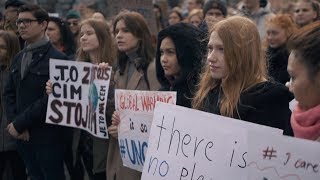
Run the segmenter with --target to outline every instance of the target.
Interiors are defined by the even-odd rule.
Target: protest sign
[[[97,137],[104,138],[108,138],[106,115],[106,110],[107,98],[111,74],[111,67],[105,68],[100,68],[96,65],[90,63],[58,60],[50,59],[50,80],[52,83],[52,92],[49,96],[47,110],[46,123],[78,128],[85,130]]]
[[[203,179],[208,180],[213,179],[246,179],[246,172],[242,170],[246,165],[247,142],[246,141],[246,130],[239,128],[231,128],[228,124],[223,121],[215,119],[215,115],[202,112],[182,107],[157,103],[154,113],[154,117],[149,138],[149,145],[143,170],[142,180],[153,179],[153,180],[162,179]],[[219,173],[214,171],[219,169]]]
[[[156,35],[158,33],[157,31],[156,20],[155,15],[153,9],[153,4],[151,0],[109,0],[108,3],[108,7],[111,12],[111,13],[113,16],[117,15],[120,11],[125,9],[130,11],[134,11],[139,13],[143,15],[146,20],[151,32]]]
[[[121,122],[119,126],[119,146],[120,152],[124,166],[140,171],[142,170],[144,164],[146,151],[148,147],[148,143],[149,133],[152,121],[153,115],[149,113],[145,113],[137,112],[133,113],[129,111],[123,111],[121,114]]]
[[[265,180],[320,180],[320,143],[318,142],[283,136],[280,138],[271,134],[264,134],[253,132],[248,138],[249,145],[248,160],[249,180],[254,180],[258,179]]]
[[[162,179],[199,179],[203,180],[228,179],[237,179],[248,180],[248,149],[249,145],[248,137],[253,132],[259,132],[266,135],[270,134],[277,138],[282,138],[282,131],[274,128],[259,125],[239,120],[216,115],[186,108],[158,102],[154,112],[154,117],[149,138],[149,145],[143,170],[142,180],[153,179],[153,180]]]
[[[147,91],[127,90],[123,90],[117,89],[115,92],[115,104],[116,110],[120,112],[120,116],[121,122],[119,126],[119,147],[124,166],[140,171],[142,171],[145,159],[146,151],[148,147],[148,142],[151,125],[153,117],[153,113],[155,105],[157,101],[173,104],[177,103],[176,102],[176,92],[156,91]]]
[[[115,92],[115,107],[116,111],[128,110],[134,112],[144,112],[153,114],[153,112],[156,102],[158,101],[171,104],[176,104],[176,92],[168,91],[148,91],[128,90],[116,89]]]

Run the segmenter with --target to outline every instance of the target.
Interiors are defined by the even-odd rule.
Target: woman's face
[[[180,22],[181,20],[177,13],[173,12],[169,15],[169,21],[168,19],[169,25],[172,25]]]
[[[160,59],[161,65],[164,71],[164,74],[167,76],[178,76],[180,72],[180,66],[178,63],[178,62],[175,45],[174,44],[171,38],[167,37],[161,41],[160,50]]]
[[[201,22],[201,18],[199,16],[195,15],[190,18],[190,23],[195,26],[198,27],[199,27],[199,26]]]
[[[290,76],[291,77],[289,90],[294,94],[295,98],[299,103],[299,106],[305,110],[313,107],[320,104],[320,73],[318,73],[314,78],[316,79],[313,81],[311,80],[306,65],[300,61],[299,57],[297,57],[293,51],[290,55],[288,61],[288,65],[287,69]]]
[[[55,22],[51,21],[50,21],[47,28],[46,33],[49,39],[52,44],[56,45],[60,43],[61,37],[60,31],[58,26]]]
[[[3,38],[1,36],[0,39],[0,62],[1,64],[4,59],[6,55],[7,51],[7,45]]]
[[[93,27],[88,24],[83,24],[80,29],[80,46],[84,52],[89,53],[93,53],[97,51],[99,47],[99,42],[97,36]]]
[[[296,24],[300,25],[298,26],[303,26],[310,23],[314,21],[317,16],[317,14],[313,9],[311,3],[305,2],[298,2],[295,8],[294,17]]]
[[[216,32],[212,32],[210,36],[209,42],[208,45],[208,51],[207,62],[210,68],[210,70],[212,78],[217,80],[222,79],[226,77],[228,73],[228,69],[227,65],[225,61],[224,54],[224,49],[222,40]]]
[[[287,40],[287,36],[285,30],[279,26],[274,24],[268,24],[267,27],[267,39],[268,45],[272,48],[277,48],[285,44]]]
[[[130,32],[125,23],[124,20],[121,20],[117,22],[115,30],[115,36],[117,44],[118,49],[123,52],[128,53],[138,48],[139,43],[139,39]]]

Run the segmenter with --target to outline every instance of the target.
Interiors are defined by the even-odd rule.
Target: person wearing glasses
[[[75,44],[77,45],[78,38],[80,30],[80,23],[81,19],[80,14],[78,11],[74,10],[70,10],[67,14],[66,16],[66,20],[69,25],[70,29],[74,36]]]
[[[45,92],[45,85],[49,77],[49,58],[60,59],[67,59],[67,56],[55,49],[48,39],[45,35],[49,19],[48,13],[43,9],[36,5],[22,5],[18,11],[18,18],[16,22],[20,36],[26,41],[25,48],[18,53],[13,60],[3,94],[3,98],[5,110],[9,124],[8,123],[7,129],[10,135],[17,139],[17,148],[18,152],[24,161],[31,180],[65,180],[63,161],[64,156],[66,136],[68,131],[66,127],[50,125],[45,123],[47,105],[48,97]]]

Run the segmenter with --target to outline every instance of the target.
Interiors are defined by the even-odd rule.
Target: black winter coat
[[[290,77],[287,71],[287,69],[289,53],[286,47],[284,46],[277,48],[271,48],[269,47],[267,51],[268,67],[268,73],[271,78],[277,82],[279,82],[282,84],[284,84],[290,80]]]
[[[65,139],[66,127],[51,125],[45,123],[47,105],[48,97],[45,91],[45,85],[49,78],[49,58],[60,59],[67,59],[66,55],[65,55],[54,48],[51,43],[47,43],[47,44],[37,49],[33,54],[32,59],[33,59],[26,71],[24,78],[21,80],[21,62],[24,50],[21,51],[16,55],[10,68],[10,72],[7,83],[6,83],[3,96],[5,110],[7,114],[8,121],[12,122],[17,131],[21,134],[24,130],[28,130],[30,134],[30,141],[24,143],[37,144],[59,144]]]
[[[284,130],[284,135],[294,135],[290,124],[290,120],[291,112],[289,108],[289,103],[293,98],[292,94],[288,90],[285,86],[279,83],[267,81],[267,82],[260,83],[246,91],[241,94],[240,98],[240,102],[238,105],[238,109],[239,115],[235,114],[234,118],[243,120],[249,122],[267,126],[277,128]],[[214,88],[210,93],[206,99],[204,107],[202,110],[208,112],[220,115],[219,98],[219,88]]]

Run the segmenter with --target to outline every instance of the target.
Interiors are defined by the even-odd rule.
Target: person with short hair
[[[243,4],[243,6],[240,13],[241,16],[244,16],[254,21],[258,29],[260,36],[261,40],[265,38],[266,29],[265,28],[265,23],[267,19],[273,16],[273,14],[265,8],[261,7],[260,0],[242,0]]]
[[[58,126],[45,123],[48,98],[45,92],[45,85],[49,77],[49,58],[60,59],[67,59],[66,55],[56,50],[45,35],[49,19],[48,13],[43,9],[36,5],[22,5],[18,11],[18,18],[16,22],[20,36],[26,41],[25,48],[18,53],[15,57],[10,68],[10,73],[3,93],[4,105],[9,123],[7,129],[10,135],[17,139],[17,149],[25,163],[30,179],[35,180],[41,179],[46,180],[65,180],[63,161],[64,157],[66,135],[68,131],[67,127]]]
[[[187,6],[188,12],[190,12],[195,9],[202,9],[202,8],[204,4],[204,0],[188,0],[188,4]]]
[[[209,0],[204,4],[203,11],[204,17],[211,16],[215,17],[216,18],[223,18],[227,17],[228,14],[226,4],[220,0]]]
[[[20,45],[21,48],[25,47],[24,46],[25,41],[20,37],[17,26],[16,25],[16,21],[18,17],[18,11],[19,7],[20,7],[25,4],[25,3],[19,0],[7,0],[5,3],[5,8],[3,20],[4,20],[3,27],[4,30],[11,31],[15,32],[19,39]]]
[[[319,20],[320,12],[320,10],[319,3],[313,0],[300,0],[296,3],[294,13],[294,19],[296,23],[299,27],[302,27],[315,21]]]

